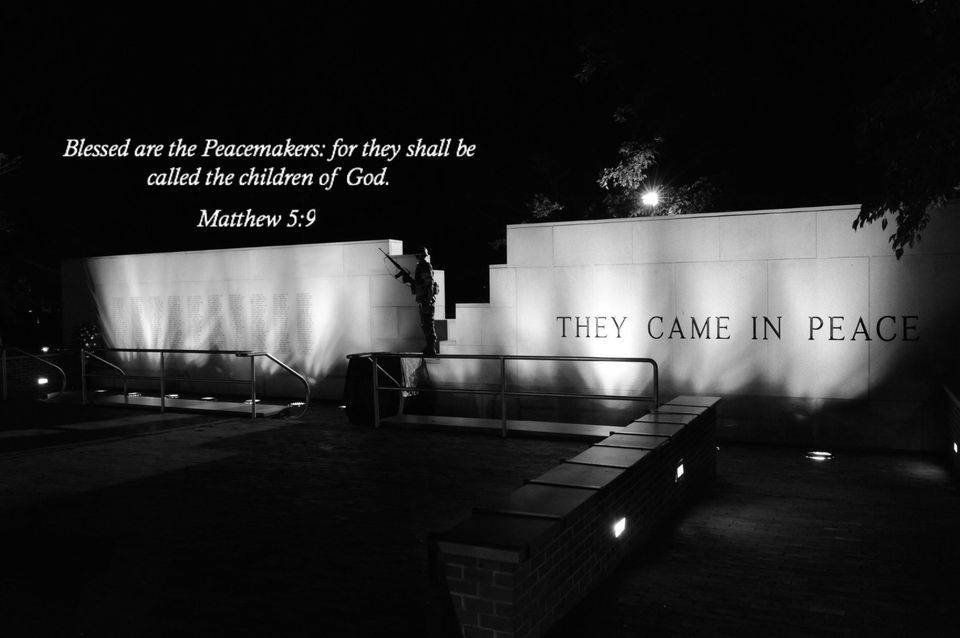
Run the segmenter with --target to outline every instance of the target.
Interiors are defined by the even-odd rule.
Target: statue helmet
[[[411,254],[429,256],[428,247],[420,245],[421,246],[415,246]]]

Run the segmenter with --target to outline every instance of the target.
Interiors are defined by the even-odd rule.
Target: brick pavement
[[[448,636],[443,598],[428,579],[426,532],[443,530],[467,515],[472,506],[490,502],[586,447],[585,443],[352,427],[332,405],[318,405],[302,421],[231,419],[126,438],[0,455],[0,636]],[[954,635],[954,602],[958,599],[960,496],[944,465],[923,457],[890,454],[840,453],[835,461],[816,464],[792,449],[723,445],[716,488],[649,549],[641,551],[551,636],[794,635]]]
[[[820,463],[806,459],[799,449],[722,444],[715,490],[682,517],[675,529],[646,550],[639,552],[551,638],[586,636],[958,636],[957,604],[960,600],[960,494],[944,459],[891,453],[837,452],[835,460]]]

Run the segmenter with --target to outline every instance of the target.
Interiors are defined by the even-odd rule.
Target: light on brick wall
[[[676,469],[676,477],[675,481],[678,482],[680,481],[684,474],[684,467],[682,462],[680,463],[679,463]]]
[[[614,523],[613,528],[613,533],[615,538],[620,537],[625,530],[626,524],[626,518],[622,518]]]

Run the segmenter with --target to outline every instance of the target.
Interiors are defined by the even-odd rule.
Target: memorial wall
[[[926,450],[942,448],[942,382],[958,376],[960,337],[955,325],[960,302],[960,206],[935,212],[921,241],[897,261],[879,224],[852,231],[859,206],[831,207],[518,225],[507,227],[508,263],[490,266],[489,304],[457,304],[442,353],[651,357],[660,364],[661,395],[700,394],[723,396],[719,433],[723,439]],[[416,304],[408,288],[398,283],[378,249],[398,256],[403,246],[395,239],[360,242],[98,257],[63,263],[65,340],[72,343],[81,322],[99,322],[109,347],[269,351],[308,377],[316,398],[341,397],[348,353],[370,351],[418,351],[423,347]],[[610,394],[648,394],[652,388],[650,370],[635,364],[514,362],[506,367],[511,385]],[[218,355],[178,355],[167,360],[193,378],[248,379],[249,361]],[[429,365],[431,382],[451,386],[496,383],[499,363],[444,360]],[[261,393],[297,395],[299,385],[264,359],[260,363]],[[156,371],[157,356],[125,354],[120,359],[130,373]],[[543,418],[557,403],[531,407],[518,417]],[[458,408],[489,410],[488,400],[458,400]],[[444,274],[439,270],[438,318],[444,317]],[[623,402],[592,403],[597,412],[621,410]],[[415,258],[403,255],[400,261],[413,270]]]
[[[720,435],[730,439],[942,450],[940,410],[943,380],[958,373],[960,349],[956,320],[960,307],[960,216],[957,207],[935,212],[921,242],[897,261],[879,224],[852,231],[859,206],[832,207],[508,226],[508,264],[490,266],[490,304],[458,304],[447,352],[653,357],[661,366],[661,395],[702,394],[724,396]],[[650,391],[649,377],[638,367],[610,364],[583,366],[526,363],[515,367],[512,374],[523,383],[618,393]],[[475,370],[449,376],[451,382],[465,381]]]
[[[393,255],[402,254],[402,243],[392,240],[97,257],[63,262],[64,343],[73,343],[80,326],[86,322],[99,324],[107,347],[154,349],[243,350],[267,351],[308,378],[314,397],[341,398],[348,353],[375,350],[418,351],[424,347],[417,306],[409,288],[393,278],[394,270],[378,249]],[[249,379],[250,360],[214,354],[167,355],[164,362],[170,373],[196,378]],[[294,397],[303,393],[299,383],[263,357],[257,361],[261,393]],[[159,355],[119,352],[115,355],[127,374],[158,374]],[[182,389],[209,393],[244,392],[242,385],[196,383]],[[441,290],[437,304],[437,318],[444,318],[444,279],[442,270],[435,271]],[[412,255],[395,257],[412,272],[417,262]]]

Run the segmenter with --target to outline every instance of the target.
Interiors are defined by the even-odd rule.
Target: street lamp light
[[[650,207],[655,207],[659,202],[659,193],[655,190],[648,190],[641,196],[641,200],[644,205]]]

